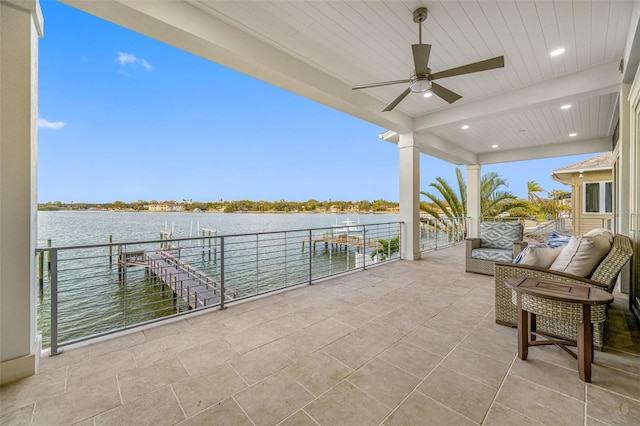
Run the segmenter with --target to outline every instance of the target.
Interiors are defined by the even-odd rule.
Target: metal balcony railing
[[[217,235],[215,230],[206,230],[200,237],[174,239],[167,233],[159,240],[61,247],[37,248],[36,253],[39,267],[38,276],[41,292],[38,302],[38,326],[45,347],[49,346],[53,356],[67,345],[191,311],[216,307],[223,308],[227,303],[306,283],[310,284],[324,278],[400,258],[402,222],[336,226],[324,228],[232,235]]]

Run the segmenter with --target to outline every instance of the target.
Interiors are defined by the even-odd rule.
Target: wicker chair
[[[496,261],[508,262],[512,261],[523,249],[527,247],[527,243],[522,241],[523,235],[523,224],[516,222],[482,222],[481,228],[480,238],[468,238],[466,241],[466,255],[465,268],[466,272],[478,273],[488,275],[494,275],[494,265]]]
[[[589,278],[584,278],[561,272],[525,265],[497,262],[495,266],[495,313],[496,323],[513,327],[517,326],[516,308],[512,301],[512,290],[506,287],[504,279],[512,277],[527,277],[540,278],[582,284],[586,286],[600,288],[612,292],[618,275],[622,268],[633,255],[631,240],[627,237],[619,234],[614,237],[611,249]],[[540,315],[537,319],[537,329],[546,334],[571,340],[576,340],[576,327],[574,322],[555,320]],[[604,321],[606,317],[606,306],[598,306],[592,308],[592,318],[594,334],[593,344],[599,350],[603,347]]]

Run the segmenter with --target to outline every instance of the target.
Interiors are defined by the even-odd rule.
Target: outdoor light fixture
[[[577,133],[572,133],[568,135],[570,136],[568,137],[573,137],[577,136]]]
[[[416,93],[423,93],[428,91],[431,89],[432,85],[431,81],[425,76],[418,76],[412,73],[410,77],[409,86],[411,92]]]
[[[573,106],[570,104],[564,104],[566,105],[562,105],[560,108],[563,110],[565,110],[570,108]]]
[[[491,147],[495,149],[496,147],[497,149],[499,145],[495,144],[491,146]]]
[[[565,50],[564,48],[559,48],[550,52],[550,56],[554,57],[562,54],[566,51]]]
[[[469,128],[469,125],[465,125],[461,126],[461,129],[465,130]]]
[[[428,98],[432,96],[433,94],[432,92],[428,91],[426,92],[425,92],[423,96],[426,98]]]
[[[578,176],[579,178],[583,178],[584,176],[582,171],[580,171]]]

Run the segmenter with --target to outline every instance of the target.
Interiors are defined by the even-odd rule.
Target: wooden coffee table
[[[527,360],[529,346],[556,344],[577,359],[580,379],[586,382],[591,382],[591,366],[593,359],[593,328],[591,320],[591,306],[607,304],[613,302],[613,296],[609,293],[600,289],[557,281],[532,278],[507,278],[504,283],[515,292],[517,303],[518,355],[521,360]],[[577,342],[555,338],[543,334],[536,331],[536,314],[542,314],[544,309],[537,310],[536,306],[542,306],[546,303],[558,303],[566,304],[562,309],[578,311],[577,330]],[[576,346],[577,354],[570,350],[565,346]],[[535,336],[542,336],[547,340],[537,340]],[[523,304],[523,294],[527,302]]]

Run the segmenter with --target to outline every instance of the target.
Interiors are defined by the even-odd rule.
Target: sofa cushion
[[[472,250],[471,257],[475,259],[486,260],[498,262],[511,262],[513,253],[513,250],[506,250],[487,248],[480,248]]]
[[[578,236],[572,237],[567,245],[558,256],[549,268],[549,269],[567,273],[583,277],[589,276],[596,268],[609,251],[611,246],[606,235],[599,235],[594,237]]]
[[[523,258],[521,259],[520,264],[539,267],[547,269],[551,266],[558,256],[563,250],[565,246],[555,247],[556,248],[544,247],[530,247]]]
[[[523,232],[523,228],[522,224],[515,222],[483,222],[481,225],[481,244],[482,248],[487,248],[507,250],[513,251],[513,242],[522,240]],[[508,261],[512,261],[510,256]]]
[[[584,234],[584,236],[588,237],[592,237],[602,235],[606,236],[608,240],[610,245],[613,243],[614,236],[613,235],[608,229],[602,228],[595,228],[591,230]]]

